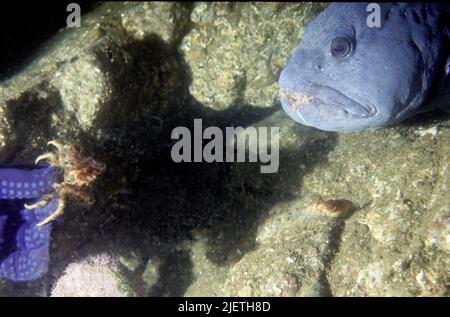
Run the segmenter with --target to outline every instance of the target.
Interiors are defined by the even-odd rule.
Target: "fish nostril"
[[[323,71],[323,69],[322,65],[319,64],[315,66],[315,70],[321,72]]]

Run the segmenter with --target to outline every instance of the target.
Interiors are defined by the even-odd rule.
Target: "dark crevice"
[[[66,20],[69,13],[66,11],[67,5],[74,1],[59,1],[50,3],[44,2],[29,2],[25,4],[20,2],[3,2],[0,12],[0,81],[6,79],[18,71],[35,58],[35,54],[44,46],[46,42],[61,29],[66,26]],[[82,15],[94,9],[98,4],[91,1],[76,1],[81,7]]]

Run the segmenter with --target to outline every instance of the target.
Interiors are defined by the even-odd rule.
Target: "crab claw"
[[[50,159],[50,165],[52,166],[56,166],[60,165],[60,161],[58,157],[55,153],[49,152],[48,152],[37,157],[35,161],[36,166],[42,160]],[[52,145],[56,148],[58,153],[62,153],[63,147],[63,145],[57,141],[56,140],[52,140],[47,143],[48,146]]]

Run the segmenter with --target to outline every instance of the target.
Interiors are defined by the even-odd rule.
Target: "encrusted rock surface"
[[[235,102],[241,102],[257,106],[266,107],[270,106],[277,97],[279,88],[277,83],[279,73],[303,34],[303,30],[308,20],[323,9],[324,5],[317,3],[307,3],[291,4],[274,2],[261,5],[251,5],[244,3],[198,3],[191,12],[192,29],[184,38],[180,47],[192,72],[193,81],[190,87],[191,94],[204,105],[218,110],[226,108]]]
[[[89,207],[77,201],[69,202],[64,215],[55,223],[52,236],[50,272],[43,279],[21,285],[0,279],[0,295],[43,295],[60,294],[95,295],[286,296],[448,296],[450,121],[449,116],[438,112],[420,115],[394,127],[347,134],[327,133],[296,124],[279,109],[277,80],[279,72],[300,40],[304,25],[327,4],[251,3],[104,3],[84,17],[81,28],[64,30],[43,46],[40,55],[20,72],[0,84],[0,165],[32,164],[36,156],[46,151],[46,142],[55,138],[80,146],[85,153],[106,164],[107,170],[92,189],[98,202]],[[198,163],[175,164],[170,157],[172,128],[182,125],[192,128],[194,118],[203,118],[203,125],[280,127],[280,168],[276,174],[260,174],[260,163],[218,164]],[[90,271],[100,270],[106,284],[113,283],[115,292],[109,293],[100,288],[90,291],[68,284],[80,265],[86,265]],[[345,217],[332,218],[312,208],[321,199],[348,199],[356,206]]]
[[[249,252],[229,271],[225,286],[225,295],[276,296],[291,295],[291,285],[286,283],[286,275],[295,280],[295,294],[299,296],[444,296],[447,292],[447,270],[449,234],[449,151],[450,121],[435,118],[430,114],[396,127],[348,134],[327,134],[316,131],[308,134],[309,129],[300,126],[281,130],[281,153],[288,150],[292,156],[287,164],[280,163],[280,174],[286,168],[291,175],[285,179],[288,183],[297,175],[297,186],[290,190],[286,186],[273,190],[281,195],[292,195],[289,199],[275,204],[264,221],[259,227],[255,238],[258,244],[254,251]],[[324,215],[311,209],[311,202],[317,200],[318,195],[325,198],[345,198],[354,202],[356,209],[345,218],[328,218]],[[274,115],[260,125],[289,126],[289,122]],[[321,154],[325,155],[314,165],[307,157]],[[420,132],[439,126],[437,135],[424,134]],[[298,163],[297,171],[290,165]],[[324,153],[319,151],[325,147],[329,149]]]

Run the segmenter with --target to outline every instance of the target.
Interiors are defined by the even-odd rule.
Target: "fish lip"
[[[300,112],[301,108],[313,105],[320,103],[325,105],[337,107],[346,113],[346,115],[356,118],[365,119],[375,116],[377,112],[377,110],[375,106],[369,102],[370,106],[363,105],[337,90],[328,86],[319,84],[309,81],[305,81],[301,86],[303,93],[296,92],[292,92],[282,89],[280,90],[281,97],[286,99],[287,96],[291,95],[301,96],[305,103],[293,107],[292,103],[287,105],[289,109],[301,117]],[[308,98],[312,98],[309,101]]]

